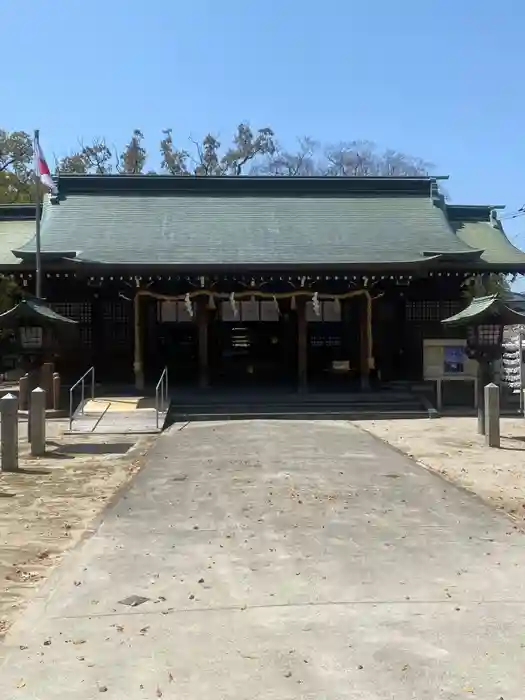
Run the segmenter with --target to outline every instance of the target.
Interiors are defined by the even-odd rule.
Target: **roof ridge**
[[[60,197],[70,194],[97,194],[102,195],[121,194],[156,195],[217,196],[270,196],[274,197],[291,196],[349,196],[353,195],[394,196],[418,196],[431,197],[437,181],[435,177],[428,176],[406,177],[326,177],[252,176],[216,176],[128,175],[111,174],[107,175],[72,175],[60,175],[57,180]]]

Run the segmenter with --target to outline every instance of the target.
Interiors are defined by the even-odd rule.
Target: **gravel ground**
[[[66,424],[62,421],[49,421],[47,431],[47,454],[39,459],[30,456],[24,424],[20,431],[20,472],[0,474],[0,634],[6,631],[18,610],[47,576],[66,550],[80,540],[104,506],[140,467],[142,457],[153,440],[150,436],[142,438],[97,435],[67,436],[63,434]]]
[[[434,420],[424,419],[408,419],[377,421],[372,420],[354,421],[356,425],[397,448],[423,465],[473,492],[499,509],[503,509],[516,521],[525,525],[525,420],[515,418],[501,418],[501,449],[489,448],[484,445],[484,437],[477,434],[476,417],[443,417]]]

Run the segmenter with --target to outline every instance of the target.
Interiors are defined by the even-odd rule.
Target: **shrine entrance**
[[[372,337],[370,303],[366,296],[358,294],[342,300],[316,296],[247,297],[246,293],[238,300],[233,293],[227,296],[197,295],[195,299],[154,301],[145,305],[147,320],[144,347],[138,346],[145,360],[146,380],[152,383],[167,366],[172,385],[188,385],[206,388],[215,386],[237,388],[285,388],[293,391],[346,392],[370,388],[370,382],[375,376],[371,355]]]
[[[297,380],[297,328],[296,315],[282,299],[280,303],[273,300],[258,300],[254,299],[241,302],[233,309],[229,301],[222,301],[210,325],[209,346],[210,379],[212,385],[223,385],[241,387],[286,386],[295,387]]]

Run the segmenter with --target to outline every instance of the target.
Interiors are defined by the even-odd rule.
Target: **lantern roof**
[[[515,324],[525,324],[525,315],[514,310],[507,304],[507,300],[497,294],[474,298],[467,307],[451,317],[442,320],[442,323],[449,326],[456,326],[477,325],[485,323],[497,323],[505,326]]]
[[[0,329],[15,328],[26,325],[31,325],[45,327],[77,325],[77,321],[61,315],[52,310],[45,302],[29,299],[23,299],[19,304],[0,315]]]

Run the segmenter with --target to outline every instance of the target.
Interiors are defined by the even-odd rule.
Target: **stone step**
[[[373,394],[359,394],[343,396],[299,396],[254,400],[239,396],[237,402],[231,397],[215,397],[209,401],[201,396],[191,401],[181,402],[174,396],[168,412],[167,423],[190,421],[254,419],[304,419],[309,420],[337,419],[352,420],[364,418],[429,417],[429,410],[418,396],[412,394],[392,395],[377,392]]]
[[[165,428],[174,423],[189,422],[249,420],[372,420],[423,418],[429,417],[428,412],[422,408],[417,410],[390,410],[334,411],[279,411],[257,412],[216,412],[202,413],[169,411],[166,421]]]

